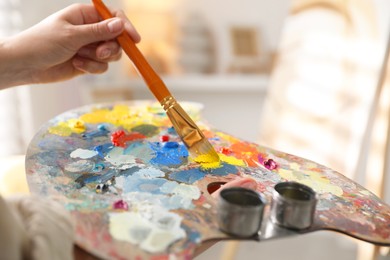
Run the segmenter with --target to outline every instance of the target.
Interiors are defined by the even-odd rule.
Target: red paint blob
[[[228,149],[230,148],[222,147],[224,148],[220,148],[222,149],[220,150],[222,154],[229,155],[232,153],[232,150]]]
[[[170,139],[168,135],[163,135],[161,136],[160,137],[160,141],[163,142],[168,142]]]
[[[135,141],[133,140],[143,139],[147,137],[137,132],[133,132],[129,134],[126,134],[124,130],[119,130],[111,134],[111,141],[114,146],[126,147],[126,142]]]

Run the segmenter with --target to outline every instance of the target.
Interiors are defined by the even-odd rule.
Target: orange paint
[[[232,144],[230,148],[234,153],[235,157],[242,160],[250,167],[257,167],[258,165],[258,157],[259,153],[256,148],[249,143],[241,142],[237,142]]]

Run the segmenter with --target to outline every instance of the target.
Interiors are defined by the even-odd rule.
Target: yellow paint
[[[79,134],[80,133],[84,132],[86,130],[84,122],[78,119],[69,119],[67,122],[68,126],[72,129],[72,131]]]
[[[107,109],[97,109],[99,110],[95,110],[89,113],[83,114],[84,115],[80,116],[80,119],[87,123],[96,124],[104,122],[108,122],[105,120],[108,120],[108,116],[109,110]]]
[[[308,175],[311,180],[323,183],[330,183],[330,180],[326,178],[326,177],[322,175],[318,172],[312,171],[305,171],[304,173]]]
[[[300,165],[297,163],[291,163],[290,166],[291,169],[297,171],[301,170],[300,169]]]
[[[237,157],[230,156],[224,155],[226,154],[219,153],[218,155],[220,159],[219,161],[215,161],[213,156],[209,154],[204,154],[200,155],[194,159],[193,160],[198,163],[200,164],[203,169],[215,169],[221,167],[221,162],[225,162],[231,165],[240,166],[246,166],[246,164],[244,160],[236,158]]]
[[[84,122],[78,119],[70,119],[64,122],[60,122],[55,126],[49,128],[49,133],[54,134],[61,136],[69,136],[73,133],[79,134],[84,132],[85,130],[85,126]]]
[[[229,164],[239,166],[246,166],[246,162],[245,164],[244,160],[240,159],[237,158],[232,156],[228,156],[224,154],[219,154],[220,160]]]
[[[157,126],[163,126],[167,119],[168,121],[167,117],[157,117],[153,114],[149,113],[145,108],[139,108],[135,107],[130,109],[127,105],[115,105],[112,110],[106,109],[97,109],[89,113],[84,114],[79,118],[87,123],[95,124],[100,123],[108,123],[112,124],[116,126],[120,126],[127,130],[131,130],[132,128],[141,124],[151,123]]]
[[[221,166],[221,162],[220,160],[216,161],[214,156],[210,153],[206,153],[208,154],[202,154],[193,159],[196,162],[200,164],[203,169],[213,169],[218,168]]]
[[[78,118],[70,119],[65,122],[60,122],[56,125],[49,128],[49,133],[61,136],[69,136],[73,133],[79,134],[85,131],[85,123],[93,124],[108,123],[116,126],[120,126],[129,131],[134,127],[143,124],[152,124],[156,126],[160,126],[167,125],[168,118],[164,116],[159,117],[154,114],[152,114],[144,107],[135,107],[130,109],[127,105],[117,105],[110,109],[96,109],[88,113],[82,115]]]
[[[294,176],[292,171],[290,170],[283,169],[279,169],[278,172],[280,176],[284,179],[291,181],[296,179],[296,177]]]
[[[215,135],[218,136],[223,139],[228,141],[232,143],[236,143],[241,142],[241,140],[232,136],[229,135],[222,132],[215,132]]]
[[[289,181],[294,181],[308,186],[318,193],[326,193],[328,192],[333,194],[337,196],[341,196],[343,194],[343,190],[338,186],[331,184],[329,180],[317,172],[313,171],[303,171],[302,173],[308,176],[304,178],[299,178],[294,174],[294,170],[279,169],[278,172],[281,177]],[[292,166],[293,169],[296,169],[296,167]],[[298,169],[300,168],[299,166]]]
[[[49,133],[61,136],[70,136],[72,133],[71,129],[63,122],[62,122],[57,125],[49,128],[48,131]]]
[[[315,192],[320,193],[331,193],[337,196],[341,196],[343,194],[343,190],[338,186],[327,183],[328,184],[315,181],[308,179],[303,179],[305,180],[300,180],[299,182],[312,188]]]

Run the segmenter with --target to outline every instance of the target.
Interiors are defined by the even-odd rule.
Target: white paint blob
[[[151,253],[156,253],[165,251],[174,242],[185,237],[186,235],[185,231],[180,227],[182,219],[179,215],[168,211],[162,208],[156,207],[150,212],[143,212],[148,214],[142,214],[142,207],[136,212],[127,212],[109,213],[109,229],[110,233],[115,239],[129,242],[133,244],[139,245],[141,249]]]
[[[135,165],[135,157],[131,155],[125,154],[124,153],[124,149],[120,147],[115,147],[105,156],[105,160],[109,162],[113,165],[117,167],[117,169],[122,169],[122,170],[130,168]]]
[[[79,148],[79,149],[74,150],[70,155],[71,158],[75,158],[88,159],[93,157],[97,155],[98,153],[96,151],[84,149]]]

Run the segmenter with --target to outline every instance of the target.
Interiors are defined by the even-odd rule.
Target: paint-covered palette
[[[210,127],[200,119],[199,107],[193,103],[181,103],[208,138],[219,154],[222,162],[218,165],[201,165],[191,160],[186,149],[159,104],[149,101],[95,105],[80,108],[60,115],[44,125],[31,142],[26,159],[27,178],[32,192],[44,196],[49,196],[61,202],[71,212],[76,224],[76,238],[79,245],[93,254],[105,258],[132,259],[167,259],[171,256],[186,259],[191,258],[201,242],[211,239],[235,239],[218,230],[216,200],[208,193],[213,184],[249,176],[257,181],[257,191],[262,193],[269,202],[275,184],[286,181],[295,181],[311,187],[319,196],[313,224],[306,232],[324,229],[335,230],[366,241],[381,245],[390,246],[390,207],[370,192],[337,172],[311,161],[244,141]],[[288,235],[293,231],[278,232],[278,237]],[[257,237],[260,241],[273,237],[264,235]]]

